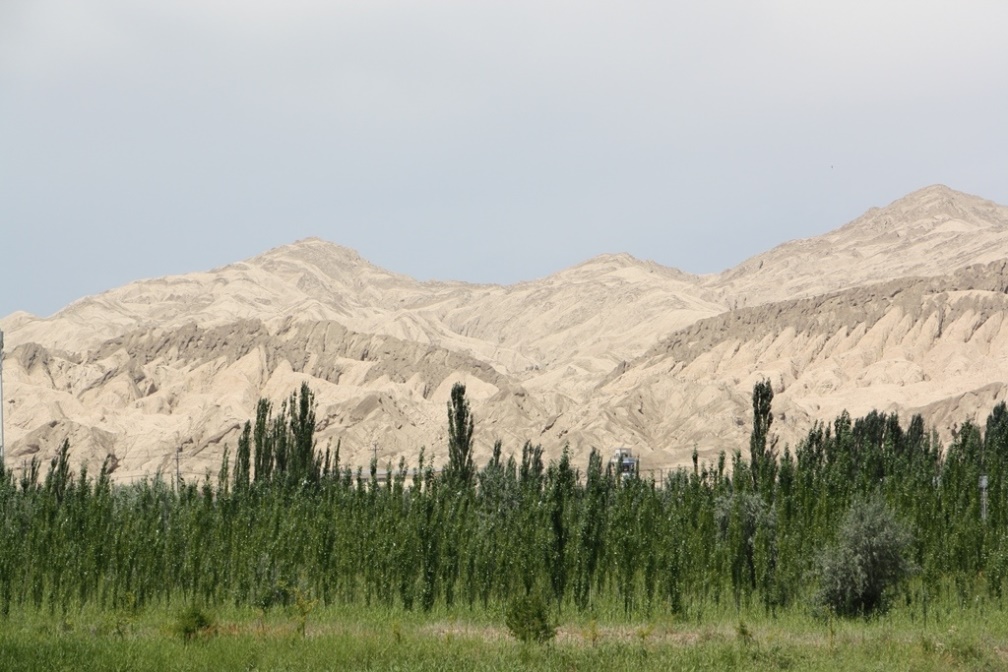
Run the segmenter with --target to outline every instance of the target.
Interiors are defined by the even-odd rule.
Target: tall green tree
[[[272,407],[271,403],[268,399],[260,398],[257,405],[254,429],[254,462],[255,470],[254,477],[256,482],[268,482],[271,477],[273,464],[272,443],[270,435],[270,430]]]
[[[289,402],[290,416],[290,439],[288,443],[290,478],[294,483],[318,483],[322,463],[315,456],[316,402],[314,395],[307,382],[303,382],[298,393],[292,395]]]
[[[469,403],[465,396],[465,385],[457,382],[452,386],[451,397],[447,407],[448,413],[448,438],[449,462],[446,471],[446,479],[463,487],[468,487],[473,481],[474,471],[472,455],[472,438],[474,430],[474,419],[471,412]]]
[[[242,433],[239,438],[234,473],[234,485],[236,490],[239,491],[247,489],[250,483],[251,459],[251,421],[246,421]]]
[[[763,379],[754,386],[752,396],[753,420],[753,427],[750,439],[750,468],[755,489],[759,492],[761,483],[768,484],[774,480],[776,463],[776,457],[773,444],[768,447],[768,437],[773,418],[771,407],[774,394],[770,380]]]

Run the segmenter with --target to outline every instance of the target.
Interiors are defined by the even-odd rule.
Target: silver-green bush
[[[879,496],[870,499],[856,501],[847,512],[838,532],[836,542],[820,555],[818,565],[820,588],[818,599],[821,605],[842,616],[867,616],[888,610],[890,591],[911,572],[913,567],[907,555],[912,541],[910,533],[895,517]]]

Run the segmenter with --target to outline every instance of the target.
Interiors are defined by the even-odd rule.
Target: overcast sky
[[[138,279],[212,268],[312,235],[354,248],[377,265],[416,277],[506,283],[541,277],[601,253],[621,251],[693,272],[716,272],[786,240],[820,234],[921,187],[938,183],[1008,204],[1008,2],[959,0],[624,2],[481,1],[196,0],[1,0],[0,5],[0,317],[19,309],[47,316],[74,299]]]

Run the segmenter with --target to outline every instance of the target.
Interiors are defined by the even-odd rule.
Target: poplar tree
[[[301,483],[318,483],[321,464],[316,460],[315,453],[316,404],[314,395],[307,383],[303,382],[298,393],[292,394],[289,404],[290,414],[290,440],[288,445],[291,481]]]
[[[254,477],[256,482],[266,482],[270,480],[273,466],[272,441],[270,434],[271,402],[262,397],[257,404],[254,432],[254,457],[255,473]]]
[[[242,433],[239,438],[235,464],[234,481],[235,491],[241,491],[247,489],[250,483],[251,433],[251,421],[246,421]]]
[[[750,438],[750,466],[754,487],[759,492],[761,483],[771,485],[775,477],[776,456],[772,444],[768,450],[767,441],[770,427],[773,421],[773,415],[771,411],[772,400],[774,395],[771,382],[765,379],[759,382],[754,386],[752,396],[753,418],[753,428]]]
[[[451,398],[447,405],[448,415],[448,438],[449,460],[445,475],[447,480],[467,489],[472,483],[474,472],[472,453],[472,439],[474,428],[474,422],[469,403],[465,396],[465,385],[457,382],[452,387]]]

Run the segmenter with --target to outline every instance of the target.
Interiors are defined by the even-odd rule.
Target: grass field
[[[993,670],[1008,669],[1008,618],[999,610],[947,611],[925,625],[897,612],[874,621],[825,621],[797,611],[775,619],[761,614],[740,618],[736,615],[712,615],[702,623],[668,619],[634,623],[588,620],[562,624],[553,643],[542,646],[514,642],[500,620],[481,614],[417,614],[376,610],[320,610],[312,613],[304,626],[296,614],[279,611],[264,618],[254,611],[217,611],[212,628],[186,641],[177,631],[179,608],[161,608],[139,614],[79,612],[67,617],[29,611],[12,614],[0,623],[0,670],[621,670]]]

